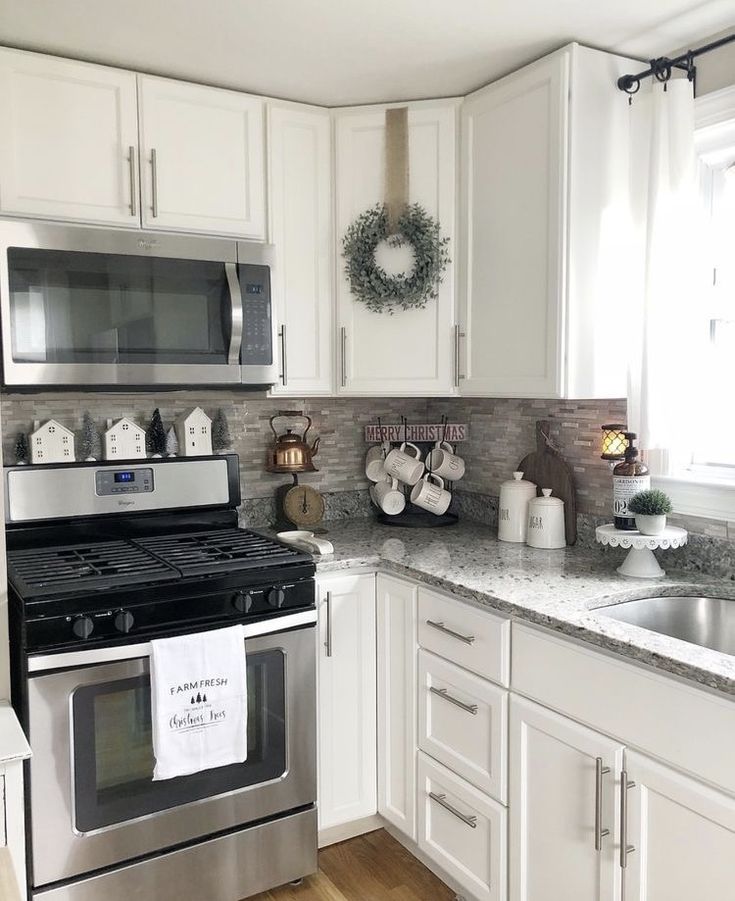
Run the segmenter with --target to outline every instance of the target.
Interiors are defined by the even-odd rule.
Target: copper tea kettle
[[[320,438],[316,438],[310,447],[305,439],[312,425],[312,419],[307,415],[298,411],[280,411],[270,418],[270,425],[276,440],[269,448],[266,463],[266,469],[271,472],[290,473],[317,471],[311,458],[317,454]],[[298,435],[292,428],[288,428],[284,434],[278,435],[273,421],[282,417],[295,417],[304,420],[306,424],[302,435]]]

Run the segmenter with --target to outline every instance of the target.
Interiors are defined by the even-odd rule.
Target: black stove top
[[[30,600],[111,589],[120,590],[138,585],[249,570],[260,570],[308,561],[307,555],[255,532],[226,528],[129,539],[90,541],[81,543],[12,549],[8,550],[8,575],[10,583],[21,598]]]

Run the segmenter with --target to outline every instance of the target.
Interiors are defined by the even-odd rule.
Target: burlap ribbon
[[[385,116],[385,204],[387,210],[389,234],[394,233],[397,229],[398,220],[408,204],[409,196],[408,122],[408,107],[386,109]]]

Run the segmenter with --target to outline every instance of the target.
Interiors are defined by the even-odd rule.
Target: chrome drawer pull
[[[333,652],[332,639],[332,623],[331,592],[326,592],[326,639],[324,643],[326,653],[326,657],[332,657]]]
[[[151,163],[151,199],[152,217],[158,217],[158,187],[157,164],[157,151],[154,147],[151,151],[150,161]]]
[[[457,632],[445,626],[443,622],[434,621],[430,620],[426,620],[427,625],[467,644],[473,644],[475,640],[475,636],[471,635],[467,636]]]
[[[603,802],[603,776],[610,773],[610,768],[603,765],[603,759],[600,757],[596,757],[596,779],[595,802],[595,850],[599,852],[602,850],[602,839],[610,834],[609,828],[602,828]]]
[[[464,823],[473,829],[477,827],[477,817],[474,815],[468,816],[462,813],[446,801],[446,794],[437,794],[433,792],[429,792],[429,797]]]
[[[620,866],[623,870],[627,868],[627,856],[636,850],[634,846],[627,843],[628,826],[627,821],[628,808],[627,793],[636,783],[627,779],[627,770],[622,770],[621,775],[620,816],[621,825],[620,844]]]
[[[478,705],[474,704],[469,705],[448,694],[446,688],[438,689],[430,685],[429,692],[443,698],[463,710],[473,715],[477,715]]]

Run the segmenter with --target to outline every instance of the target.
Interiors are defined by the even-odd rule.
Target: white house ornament
[[[74,440],[74,432],[52,419],[41,425],[37,420],[34,424],[34,430],[30,435],[31,459],[32,464],[71,463],[75,461]]]
[[[188,413],[181,416],[176,420],[175,427],[179,445],[179,456],[207,456],[212,455],[212,420],[200,407],[196,407]]]
[[[122,460],[142,458],[146,458],[145,430],[130,419],[125,417],[115,422],[107,420],[108,427],[104,434],[105,460]]]

